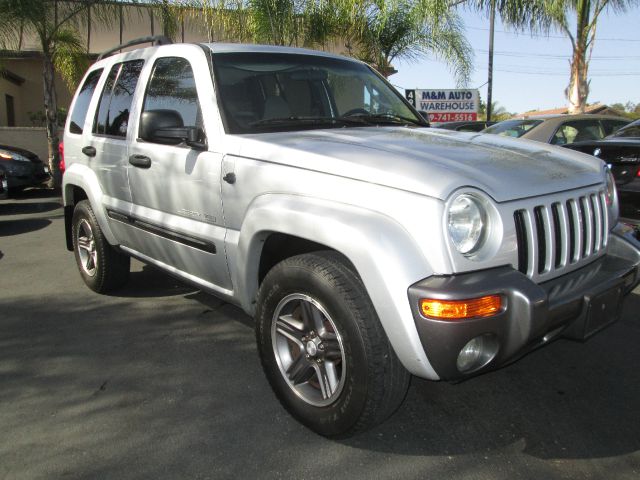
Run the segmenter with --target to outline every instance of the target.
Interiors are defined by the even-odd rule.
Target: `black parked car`
[[[475,121],[458,121],[456,122],[449,122],[436,124],[432,124],[433,127],[464,132],[479,132],[492,125],[497,122]]]
[[[7,176],[3,168],[0,167],[0,199],[4,199],[8,197],[8,193]]]
[[[6,173],[8,186],[9,189],[18,189],[31,186],[37,186],[49,180],[50,178],[49,169],[36,154],[30,151],[12,146],[0,145],[0,164]]]
[[[623,221],[639,225],[640,221],[640,120],[636,120],[605,138],[598,141],[588,141],[575,143],[563,146],[597,156],[610,165],[617,184],[620,204],[620,214]]]

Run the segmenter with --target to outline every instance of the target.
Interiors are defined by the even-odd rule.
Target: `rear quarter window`
[[[89,106],[99,80],[103,71],[102,68],[93,71],[89,74],[78,92],[75,104],[72,112],[71,113],[71,119],[69,125],[69,133],[82,134],[85,120],[87,115]]]

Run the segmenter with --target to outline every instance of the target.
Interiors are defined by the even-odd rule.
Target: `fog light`
[[[465,345],[460,352],[456,364],[459,371],[463,373],[467,373],[478,369],[488,364],[495,356],[498,350],[498,341],[494,334],[485,334],[474,338]]]

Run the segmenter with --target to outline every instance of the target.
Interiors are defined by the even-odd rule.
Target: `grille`
[[[608,223],[604,191],[598,191],[534,206],[515,210],[514,217],[518,249],[518,269],[532,279],[559,274],[564,270],[587,262],[598,255],[605,249],[607,241]]]

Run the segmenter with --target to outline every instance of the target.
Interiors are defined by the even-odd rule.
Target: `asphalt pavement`
[[[61,201],[51,192],[31,190],[0,203],[0,479],[70,478],[95,479],[164,478],[437,479],[639,479],[640,468],[640,288],[627,298],[622,319],[585,343],[559,340],[504,369],[458,384],[434,383],[414,378],[405,403],[388,422],[356,438],[333,442],[314,434],[293,420],[280,406],[265,380],[257,356],[251,319],[240,310],[136,261],[128,287],[109,297],[93,293],[81,282],[72,253],[65,250]]]

